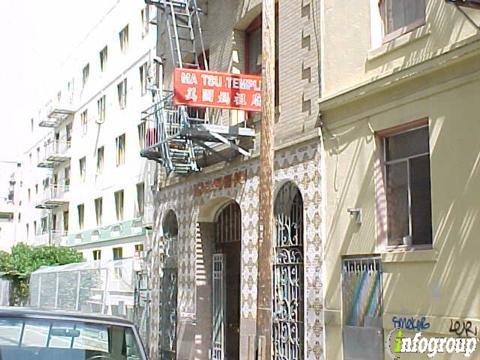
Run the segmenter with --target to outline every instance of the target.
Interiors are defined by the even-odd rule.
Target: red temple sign
[[[252,75],[234,74],[191,69],[176,68],[174,72],[174,101],[176,105],[184,105],[192,107],[209,107],[227,109],[233,109],[249,111],[261,111],[261,77]]]

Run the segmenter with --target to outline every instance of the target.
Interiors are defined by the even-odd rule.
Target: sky
[[[5,179],[9,176],[11,165],[7,165],[6,161],[18,161],[26,149],[30,120],[55,91],[57,82],[53,81],[59,69],[72,60],[73,51],[86,37],[91,29],[101,20],[103,16],[118,0],[43,0],[0,0],[0,189],[4,189]]]

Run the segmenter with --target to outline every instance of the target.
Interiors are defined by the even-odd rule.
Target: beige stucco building
[[[478,261],[480,225],[478,218],[480,200],[478,96],[480,92],[480,35],[473,23],[480,24],[480,10],[457,7],[444,1],[397,1],[392,9],[389,1],[361,1],[356,3],[327,0],[322,2],[322,95],[319,102],[322,115],[325,165],[322,174],[324,192],[326,229],[324,249],[326,355],[328,359],[348,358],[353,353],[365,359],[388,358],[388,348],[380,347],[393,327],[410,328],[408,324],[399,320],[412,319],[425,334],[438,336],[474,336],[480,323],[478,287],[480,267]],[[453,358],[445,353],[434,358]],[[471,321],[471,332],[463,327]],[[455,334],[457,321],[461,324]],[[425,358],[423,354],[411,358]]]

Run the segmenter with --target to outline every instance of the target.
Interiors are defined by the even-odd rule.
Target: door
[[[240,295],[241,290],[240,286],[241,252],[241,218],[240,209],[237,203],[231,202],[221,210],[217,218],[216,226],[215,251],[213,258],[213,320],[212,327],[213,331],[212,338],[212,358],[216,360],[239,360],[240,315]]]
[[[343,336],[343,343],[344,359],[349,360],[380,360],[384,358],[382,316],[382,279],[381,260],[377,257],[354,257],[343,259],[342,278],[342,308],[344,317]]]
[[[288,181],[279,191],[275,200],[274,210],[275,218],[275,234],[273,268],[273,358],[277,360],[300,360],[304,359],[304,273],[304,252],[303,245],[304,241],[303,220],[303,200],[300,192],[294,183]]]

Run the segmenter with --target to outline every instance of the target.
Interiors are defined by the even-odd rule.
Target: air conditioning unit
[[[446,0],[447,3],[455,4],[455,5],[468,7],[478,9],[480,9],[480,0]]]

